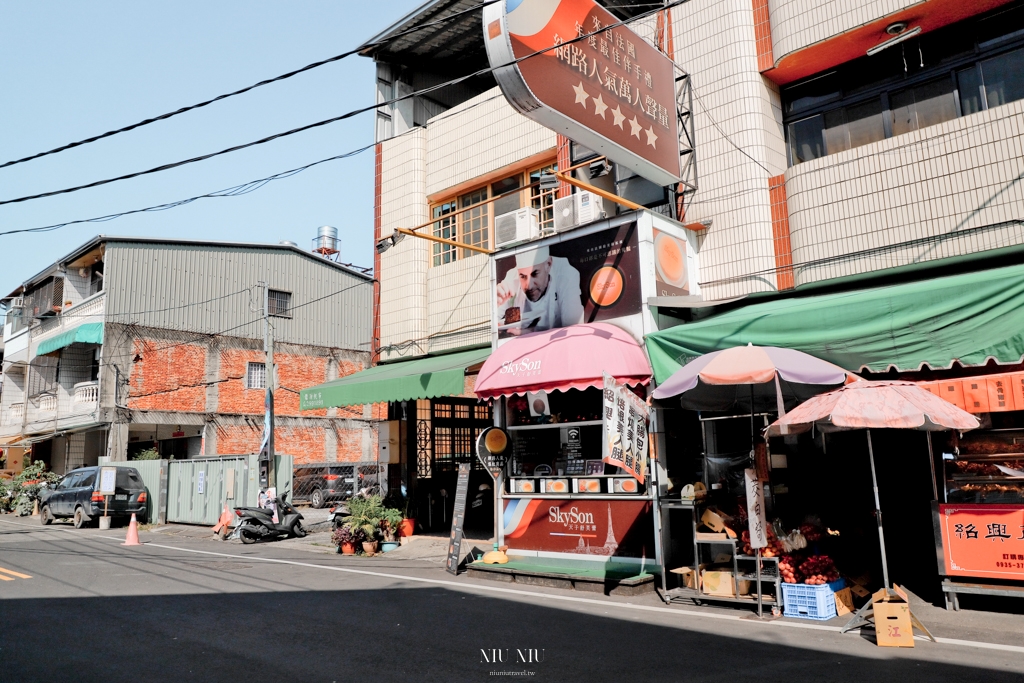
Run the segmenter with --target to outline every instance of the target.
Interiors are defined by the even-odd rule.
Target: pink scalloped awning
[[[652,374],[651,367],[641,346],[623,329],[607,323],[589,323],[526,335],[506,342],[491,354],[480,370],[474,391],[481,399],[538,391],[581,389],[603,386],[603,373],[607,373],[621,382],[632,385],[649,383]]]

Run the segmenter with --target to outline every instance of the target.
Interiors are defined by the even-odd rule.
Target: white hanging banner
[[[621,468],[633,476],[642,484],[645,480],[648,446],[647,420],[648,412],[647,405],[626,386],[617,382],[614,378],[604,374],[603,406],[603,420],[604,452],[602,456],[603,461]]]
[[[751,548],[758,549],[768,546],[764,506],[763,484],[757,478],[756,469],[749,468],[744,470],[744,480],[747,503],[748,521]]]

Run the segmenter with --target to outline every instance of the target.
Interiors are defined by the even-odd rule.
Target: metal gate
[[[182,460],[173,460],[168,463],[167,508],[167,522],[216,525],[225,503],[230,507],[258,505],[258,455],[241,455]],[[279,494],[290,494],[292,486],[292,458],[288,456],[276,456],[277,489]]]

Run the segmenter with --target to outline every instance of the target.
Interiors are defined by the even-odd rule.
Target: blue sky
[[[200,2],[177,0],[171,3],[106,2],[98,3],[3,3],[0,9],[0,162],[23,157],[231,91],[354,48],[417,6],[422,0],[303,2]],[[306,249],[321,224],[337,226],[345,260],[372,266],[373,151],[357,157],[325,164],[241,197],[203,200],[169,211],[125,217],[110,222],[72,226],[52,232],[0,237],[0,292],[4,294],[95,234],[261,241],[293,240]],[[354,56],[245,95],[74,150],[0,170],[0,200],[59,189],[199,155],[337,115],[374,102],[374,71],[370,59]],[[40,226],[158,204],[225,188],[372,143],[372,112],[355,118],[197,164],[71,194],[0,207],[0,231]]]

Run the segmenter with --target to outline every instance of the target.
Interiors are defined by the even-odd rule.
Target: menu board
[[[626,386],[618,383],[614,378],[604,374],[603,406],[603,461],[624,470],[643,484],[645,478],[647,455],[647,422],[648,410],[646,404]]]
[[[468,480],[472,464],[466,463],[459,464],[455,501],[454,505],[452,526],[446,568],[449,573],[457,575],[460,558],[460,551],[463,534],[464,521],[468,491]]]

